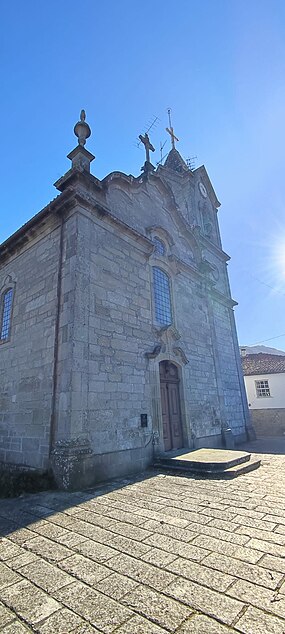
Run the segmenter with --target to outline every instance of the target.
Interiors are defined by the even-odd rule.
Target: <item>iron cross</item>
[[[166,128],[166,130],[169,134],[171,138],[171,140],[172,148],[175,149],[175,141],[179,141],[179,140],[174,133],[174,132],[171,121],[171,110],[169,109],[168,108],[169,125],[170,126]]]
[[[150,162],[150,151],[154,152],[155,150],[155,149],[151,143],[149,137],[147,133],[144,134],[146,135],[139,135],[139,138],[145,147],[146,155],[146,162]]]

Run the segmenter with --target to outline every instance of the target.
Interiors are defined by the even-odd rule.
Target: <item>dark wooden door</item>
[[[179,381],[178,370],[176,366],[168,361],[160,362],[160,380],[161,402],[163,429],[164,447],[165,451],[178,448],[183,447],[183,440],[180,408],[179,385]]]

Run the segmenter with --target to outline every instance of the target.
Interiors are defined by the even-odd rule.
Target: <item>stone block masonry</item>
[[[226,264],[228,257],[222,250],[217,217],[219,204],[204,166],[192,172],[174,147],[163,165],[152,171],[150,164],[144,165],[143,176],[133,177],[115,171],[101,181],[90,174],[90,163],[95,157],[83,147],[91,132],[82,110],[80,122],[74,127],[80,143],[68,156],[72,166],[55,185],[60,192],[59,196],[0,247],[0,302],[9,282],[14,288],[10,338],[0,342],[0,461],[40,468],[51,467],[60,487],[72,489],[91,486],[96,482],[142,470],[154,460],[154,454],[174,448],[222,445],[224,429],[230,427],[235,440],[244,440],[250,426],[239,357]]]

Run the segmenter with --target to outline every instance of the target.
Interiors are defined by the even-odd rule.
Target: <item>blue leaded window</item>
[[[155,247],[155,253],[161,255],[165,255],[165,245],[162,240],[160,240],[156,235],[153,239],[153,240]]]
[[[154,300],[155,308],[155,317],[158,322],[163,325],[168,325],[172,323],[171,297],[170,290],[170,283],[168,275],[164,271],[157,267],[153,267]]]
[[[11,288],[4,293],[2,303],[2,317],[1,324],[0,341],[4,341],[8,339],[10,334],[11,320],[12,305],[13,295],[13,289]]]

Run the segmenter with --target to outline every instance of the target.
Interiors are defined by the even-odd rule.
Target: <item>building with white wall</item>
[[[281,354],[273,354],[260,353],[256,354],[247,354],[242,357],[242,362],[245,384],[249,407],[251,412],[252,420],[257,436],[279,436],[285,434],[285,356]]]

